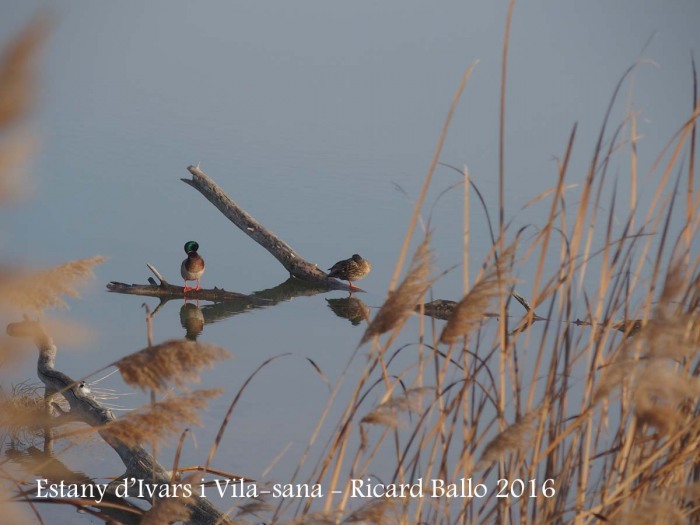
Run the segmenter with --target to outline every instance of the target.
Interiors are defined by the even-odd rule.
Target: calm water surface
[[[106,293],[106,282],[145,283],[150,274],[144,264],[153,263],[171,282],[178,283],[183,242],[195,238],[208,265],[202,285],[249,293],[274,287],[289,277],[277,261],[232,225],[198,193],[179,181],[189,163],[200,165],[237,202],[301,254],[324,269],[356,252],[373,261],[373,272],[359,284],[368,292],[357,296],[374,311],[383,302],[406,227],[454,91],[466,66],[480,59],[460,105],[441,160],[459,167],[467,164],[496,221],[497,202],[499,69],[506,3],[450,1],[438,7],[422,2],[338,5],[310,2],[276,4],[156,2],[109,5],[75,0],[52,6],[56,21],[43,58],[41,101],[32,126],[41,137],[41,148],[31,170],[35,192],[20,206],[1,210],[4,260],[46,265],[99,254],[109,257],[82,298],[61,315],[90,327],[95,337],[88,345],[60,347],[59,368],[77,377],[146,346],[143,302],[155,309],[158,300]],[[613,87],[628,66],[642,59],[613,114],[613,125],[620,123],[628,99],[640,113],[640,164],[647,166],[691,112],[690,49],[700,50],[698,4],[690,1],[637,9],[637,2],[596,2],[566,6],[537,1],[517,6],[511,40],[507,130],[508,218],[516,228],[544,222],[549,203],[521,211],[524,204],[556,183],[556,156],[562,157],[573,122],[580,123],[570,171],[573,183],[581,182]],[[297,299],[208,323],[198,339],[229,348],[234,358],[203,374],[202,386],[227,389],[203,416],[203,426],[185,449],[181,464],[202,464],[228,404],[248,376],[268,357],[289,353],[263,370],[243,395],[216,456],[217,468],[256,478],[288,480],[328,398],[329,388],[305,358],[312,359],[332,385],[339,379],[364,329],[334,314],[327,301],[347,294],[332,292]],[[460,187],[442,197],[432,216],[437,270],[462,263],[462,191]],[[3,2],[0,35],[5,43],[44,2]],[[153,318],[156,342],[186,335],[180,320],[182,301],[170,301]],[[471,264],[477,267],[491,247],[485,217],[473,198]],[[463,292],[460,267],[435,284],[432,296],[458,300]],[[99,384],[129,395],[115,402],[133,408],[145,400],[113,375]],[[105,464],[84,463],[91,475],[108,476],[120,471],[117,457],[107,451]],[[459,179],[452,170],[439,168],[427,203]],[[327,437],[352,388],[352,379],[342,390],[321,436]],[[16,381],[34,378],[34,362],[26,361],[13,377]],[[416,341],[418,318],[413,317],[399,344]],[[624,183],[628,161],[621,159],[611,170]],[[529,265],[520,274],[524,294],[532,283]],[[350,378],[361,369],[364,349],[350,367]],[[68,451],[65,457],[80,465],[82,452]],[[160,451],[165,464],[171,461],[172,449]]]

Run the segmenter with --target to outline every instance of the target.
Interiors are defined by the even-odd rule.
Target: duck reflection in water
[[[186,331],[185,338],[192,341],[196,341],[198,336],[201,334],[204,328],[205,322],[203,313],[199,306],[185,301],[180,310],[180,319],[181,325]]]
[[[359,324],[364,320],[369,320],[370,308],[359,299],[353,296],[348,296],[350,297],[335,299],[326,299],[326,300],[330,309],[339,317],[347,319],[355,326]]]

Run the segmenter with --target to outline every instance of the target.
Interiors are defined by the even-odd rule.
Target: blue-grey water
[[[367,293],[358,295],[373,311],[383,302],[410,216],[455,89],[468,65],[479,61],[463,95],[440,159],[459,168],[466,165],[485,198],[494,222],[498,216],[498,132],[501,57],[507,2],[296,2],[253,3],[233,2],[31,2],[2,2],[0,40],[5,44],[42,8],[48,8],[54,22],[41,59],[40,97],[30,125],[41,141],[29,171],[33,190],[25,201],[0,210],[3,261],[47,266],[100,253],[109,259],[96,270],[96,279],[62,316],[91,328],[91,343],[60,348],[59,368],[73,376],[83,375],[146,345],[143,302],[155,309],[157,299],[106,293],[107,282],[146,283],[149,262],[176,284],[185,240],[197,240],[208,267],[201,284],[247,293],[274,287],[289,277],[279,263],[225,219],[209,202],[178,179],[188,176],[186,165],[201,163],[201,168],[244,208],[307,259],[325,269],[356,252],[373,261],[373,272],[359,284]],[[611,119],[613,129],[630,109],[638,113],[640,172],[646,178],[654,159],[692,111],[691,51],[700,52],[700,5],[693,0],[650,4],[627,2],[521,2],[515,8],[510,45],[506,108],[506,216],[514,229],[546,221],[549,200],[523,211],[521,207],[557,182],[557,158],[563,157],[571,127],[578,121],[577,139],[569,171],[569,201],[575,204],[607,106],[617,82],[629,66],[638,64],[622,89]],[[234,316],[206,326],[199,339],[230,349],[233,359],[204,374],[203,385],[227,389],[210,407],[183,453],[182,464],[202,464],[230,400],[250,374],[269,356],[292,353],[267,367],[250,385],[240,402],[216,456],[217,468],[255,478],[277,479],[288,480],[328,398],[328,388],[304,358],[310,358],[335,385],[364,329],[334,315],[325,300],[347,295],[331,291]],[[462,191],[459,187],[441,198],[431,218],[437,270],[462,264]],[[171,301],[159,310],[153,321],[155,342],[186,335],[180,323],[180,301]],[[471,275],[491,246],[484,213],[472,196]],[[459,301],[462,293],[462,269],[458,268],[434,284],[432,296]],[[438,167],[426,206],[459,178],[451,169]],[[609,171],[626,188],[629,155],[626,149]],[[2,382],[35,379],[33,359],[26,362]],[[107,452],[94,477],[119,474],[119,463]],[[352,386],[343,390],[326,428],[332,428]],[[114,374],[99,385],[126,393],[131,392]],[[533,277],[528,267],[519,274],[519,289],[527,295]],[[404,342],[416,341],[418,318],[410,318]],[[146,397],[137,393],[117,401],[128,408],[139,405]],[[619,191],[617,206],[624,211],[630,194]],[[172,461],[172,449],[160,450],[164,463]],[[657,172],[646,183],[653,192]],[[80,464],[76,450],[65,455]]]

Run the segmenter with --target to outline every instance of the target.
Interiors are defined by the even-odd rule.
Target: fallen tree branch
[[[157,284],[153,278],[149,278],[150,284],[129,284],[113,281],[107,284],[108,291],[117,293],[141,295],[165,298],[185,297],[184,288],[181,286],[173,285],[164,279],[158,270],[151,264],[146,265],[154,274],[158,278],[159,282]],[[272,304],[271,301],[262,298],[216,288],[210,289],[188,290],[187,295],[188,299],[213,301],[214,302],[240,302],[245,305],[254,306],[266,306]]]
[[[199,168],[199,167],[190,165],[187,169],[192,175],[192,179],[182,178],[181,180],[197,190],[231,221],[240,229],[264,248],[276,258],[293,277],[332,289],[351,291],[355,292],[363,290],[352,289],[346,284],[334,278],[330,278],[326,273],[313,264],[300,257],[291,247],[269,230],[259,223],[236,203],[210,178]]]
[[[91,395],[80,388],[80,384],[65,374],[54,369],[57,350],[53,341],[44,331],[41,325],[33,321],[26,320],[6,326],[8,335],[15,337],[31,337],[39,350],[39,357],[37,365],[37,375],[44,384],[48,395],[58,393],[65,398],[70,408],[70,414],[85,423],[98,429],[98,433],[119,455],[126,468],[125,477],[134,477],[138,479],[146,480],[150,483],[171,484],[171,474],[161,465],[141,446],[128,446],[109,433],[99,429],[116,420],[111,410],[104,406]],[[194,496],[195,503],[192,504],[191,523],[233,525],[233,521],[224,515],[207,499]]]

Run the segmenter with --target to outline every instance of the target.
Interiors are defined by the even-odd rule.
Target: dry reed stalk
[[[469,264],[470,228],[470,202],[469,198],[470,182],[469,172],[467,166],[465,165],[462,170],[464,179],[463,184],[463,257],[463,279],[464,293],[466,294],[469,287]]]
[[[390,291],[385,302],[366,330],[360,342],[360,346],[373,337],[401,327],[408,317],[413,313],[415,306],[419,303],[426,290],[432,283],[428,278],[432,265],[433,259],[430,250],[430,233],[426,233],[421,243],[416,249],[407,275],[395,291]]]
[[[40,311],[52,307],[64,307],[67,305],[60,296],[79,297],[76,287],[87,279],[94,276],[93,271],[94,266],[103,262],[104,258],[99,256],[71,261],[47,270],[35,272],[15,272],[13,278],[0,281],[0,304],[4,304],[27,310]]]
[[[440,336],[440,342],[447,343],[452,343],[468,335],[471,330],[480,324],[492,300],[507,294],[507,289],[514,281],[510,274],[510,267],[515,249],[515,245],[511,245],[493,262],[490,268],[479,277],[473,287],[457,305],[454,309]]]
[[[190,519],[191,510],[190,505],[195,502],[194,497],[179,497],[157,498],[150,509],[141,517],[140,525],[167,525],[177,522],[186,522]]]
[[[171,470],[172,473],[171,478],[171,483],[174,483],[176,479],[180,476],[179,465],[180,459],[186,436],[190,433],[190,429],[186,428],[181,432],[180,436],[173,461],[173,464]]]
[[[650,172],[655,172],[661,163],[666,152],[670,148],[674,141],[677,141],[669,159],[660,181],[659,180],[657,190],[652,196],[652,200],[647,213],[645,222],[649,222],[650,218],[654,213],[662,195],[661,189],[665,187],[671,175],[674,170],[683,151],[683,147],[688,139],[693,136],[697,120],[700,115],[700,105],[696,104],[690,117],[678,131],[674,135],[667,145],[663,149],[654,162]]]
[[[506,112],[506,96],[508,55],[512,21],[516,0],[509,0],[503,38],[499,106],[499,154],[498,158],[499,166],[498,186],[499,190],[498,209],[499,217],[498,236],[496,250],[502,253],[506,250],[504,245],[506,228],[505,219],[505,134]],[[505,410],[506,394],[506,359],[510,349],[507,331],[506,312],[506,300],[502,294],[499,301],[499,314],[501,321],[498,326],[498,344],[501,350],[498,355],[499,367],[498,413],[503,414]],[[453,336],[447,331],[447,325],[441,336],[440,340],[454,340],[459,337],[453,335],[459,331],[452,332]],[[469,328],[469,323],[459,327],[464,328],[465,335]],[[504,426],[505,422],[501,417],[499,425]]]
[[[222,389],[210,389],[206,390],[199,390],[160,401],[149,405],[141,412],[131,413],[103,427],[101,432],[119,440],[129,446],[138,446],[147,441],[162,442],[169,437],[178,433],[182,423],[199,424],[200,420],[199,413],[211,398],[220,395]]]
[[[697,207],[693,201],[695,196],[695,167],[697,135],[697,120],[693,122],[690,140],[690,147],[688,168],[687,175],[686,200],[686,212],[685,221],[687,225],[692,224],[694,215],[697,215]],[[693,88],[693,107],[698,107],[698,83],[696,66],[694,57],[691,57],[692,66]],[[686,262],[689,262],[689,256],[692,243],[693,231],[688,227],[683,234],[687,252]]]
[[[630,119],[630,186],[629,190],[630,196],[630,207],[629,211],[630,223],[630,228],[634,228],[634,217],[637,206],[638,192],[637,186],[638,172],[637,166],[638,162],[638,155],[637,146],[640,136],[637,132],[637,113],[631,109],[628,112]]]
[[[572,129],[564,156],[562,161],[558,163],[558,178],[557,185],[554,191],[552,202],[547,220],[541,232],[537,237],[537,241],[541,242],[541,248],[537,268],[533,282],[532,295],[534,305],[532,309],[534,315],[534,311],[544,299],[546,294],[544,291],[540,293],[540,285],[544,271],[545,262],[550,258],[549,246],[552,233],[555,229],[555,221],[560,209],[565,209],[565,193],[567,189],[565,183],[565,179],[576,135],[577,125],[575,124]],[[563,221],[561,231],[566,231],[566,225],[565,223],[566,213],[560,213],[561,220]],[[563,247],[559,257],[564,260],[565,253]],[[533,250],[537,243],[533,243]]]
[[[503,40],[500,88],[499,113],[499,231],[503,232],[505,228],[505,126],[506,107],[507,63],[512,20],[515,4],[515,0],[509,0],[506,18],[506,22]]]
[[[186,340],[170,340],[160,344],[146,348],[126,356],[113,364],[118,368],[125,382],[131,386],[137,387],[145,391],[149,389],[158,392],[167,390],[169,381],[180,388],[190,381],[199,381],[199,370],[206,367],[212,368],[216,361],[229,357],[229,353],[225,350],[212,344],[195,342]]]
[[[664,195],[663,191],[669,181],[670,176],[680,157],[684,144],[695,128],[695,123],[700,113],[700,106],[695,104],[691,118],[681,127],[658,155],[651,168],[650,172],[655,173],[667,152],[676,141],[671,157],[652,197],[652,201],[645,216],[644,224],[651,225],[651,231],[658,231],[658,226],[663,214],[663,205],[658,209],[656,208]],[[643,274],[642,269],[646,263],[647,253],[651,248],[651,237],[645,242],[643,253],[638,255],[638,264],[633,276],[632,289]],[[659,246],[659,251],[654,265],[652,282],[656,282],[657,277],[662,268],[663,257],[661,251],[665,245],[667,231],[663,232]],[[691,228],[685,231],[696,233],[697,229]],[[673,209],[669,208],[668,213],[669,218]],[[649,304],[644,314],[648,314]],[[700,202],[695,205],[697,209]],[[696,212],[695,217],[700,217]],[[686,224],[686,229],[691,225]]]
[[[447,465],[453,465],[453,460],[450,456],[450,446],[453,441],[457,441],[459,434],[456,430],[458,424],[473,427],[464,431],[475,429],[467,420],[459,418],[461,406],[466,408],[464,391],[466,391],[467,382],[463,382],[462,392],[446,403],[443,399],[443,395],[436,396],[433,402],[437,412],[437,420],[432,420],[432,426],[416,425],[414,435],[419,431],[423,434],[415,447],[416,451],[411,461],[413,470],[418,466],[420,460],[425,467],[421,474],[427,479],[437,478],[448,479],[452,476]],[[467,443],[473,446],[474,441],[465,439],[460,455],[461,459],[453,466],[455,474],[461,468],[469,468],[468,472],[471,476],[472,457],[466,450]],[[437,382],[444,385],[446,370],[439,371],[435,371]],[[418,504],[419,510],[428,502],[421,499]],[[404,453],[400,465],[403,467],[405,457]],[[422,418],[428,415],[427,411],[422,414]],[[408,470],[408,468],[404,468],[402,472]],[[431,488],[426,483],[426,488]]]

